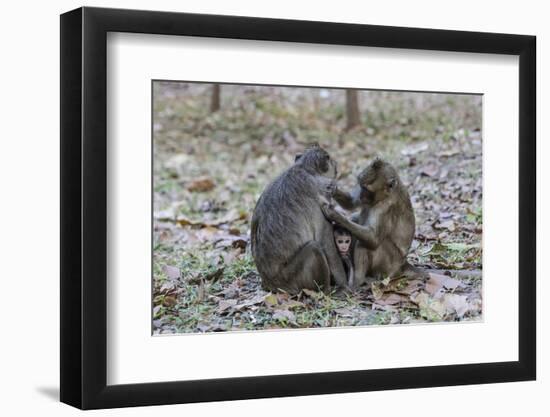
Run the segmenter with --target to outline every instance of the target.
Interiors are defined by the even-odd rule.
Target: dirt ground
[[[395,324],[480,320],[482,308],[482,165],[481,96],[444,94],[360,91],[361,126],[346,132],[345,95],[344,90],[226,85],[221,86],[221,110],[210,112],[211,84],[155,82],[153,92],[154,204],[153,303],[153,334],[242,330]],[[250,252],[250,219],[255,203],[266,185],[293,163],[294,157],[310,142],[319,142],[339,164],[339,185],[348,189],[355,184],[356,176],[374,156],[380,155],[395,165],[411,196],[416,218],[416,234],[408,258],[412,264],[434,270],[427,285],[421,288],[414,282],[386,279],[352,294],[325,294],[307,291],[293,297],[283,293],[273,294],[263,291]]]

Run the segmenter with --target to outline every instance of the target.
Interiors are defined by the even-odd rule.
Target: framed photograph
[[[536,376],[536,253],[535,38],[531,36],[227,16],[93,8],[84,7],[61,15],[61,401],[83,409],[197,402],[533,380]]]

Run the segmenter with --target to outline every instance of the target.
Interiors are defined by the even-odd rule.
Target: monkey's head
[[[358,175],[358,183],[361,188],[361,199],[371,204],[384,200],[393,194],[399,185],[400,181],[397,171],[391,164],[377,157]]]
[[[333,233],[334,231],[334,237],[336,245],[341,256],[342,255],[348,255],[350,250],[351,240],[351,233],[345,229],[338,226],[334,226]]]
[[[297,154],[295,158],[295,164],[300,165],[309,172],[313,174],[319,174],[331,178],[336,178],[337,172],[337,162],[331,158],[327,151],[322,148],[317,144],[313,144],[307,147],[302,154]]]

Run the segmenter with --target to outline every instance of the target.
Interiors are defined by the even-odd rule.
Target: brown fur
[[[352,221],[335,210],[328,204],[322,204],[322,208],[327,218],[333,221],[339,226],[348,230],[356,239],[353,252],[355,272],[354,281],[354,288],[367,281],[367,277],[377,279],[402,275],[414,275],[415,270],[406,260],[415,232],[415,218],[409,194],[401,181],[397,172],[391,164],[377,158],[358,176],[358,185],[350,194],[336,188],[333,196],[336,201],[346,209],[361,208],[357,217]]]

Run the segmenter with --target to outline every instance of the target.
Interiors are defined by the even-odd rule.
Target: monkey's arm
[[[347,282],[349,287],[353,289],[354,283],[354,270],[353,265],[350,254],[343,256],[343,260],[347,268],[347,275],[348,273]]]
[[[358,207],[360,202],[355,189],[350,193],[344,191],[337,186],[334,191],[332,196],[338,203],[342,207],[347,210],[353,210]]]
[[[383,231],[384,227],[379,227],[379,221],[369,221],[366,225],[362,225],[355,223],[334,209],[334,208],[327,204],[321,204],[321,208],[326,217],[347,230],[355,237],[359,240],[370,250],[374,250],[380,245],[384,238]]]

